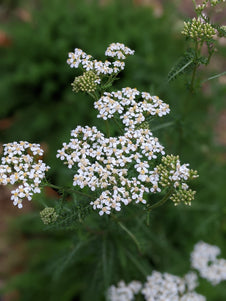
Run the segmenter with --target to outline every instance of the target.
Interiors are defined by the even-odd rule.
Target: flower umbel
[[[3,157],[1,158],[0,173],[0,184],[6,185],[9,184],[13,185],[18,183],[18,187],[14,190],[11,191],[12,196],[13,204],[19,208],[23,208],[22,202],[24,198],[31,200],[33,194],[39,193],[41,192],[40,185],[42,181],[45,177],[45,173],[49,168],[40,158],[43,154],[43,150],[41,149],[39,144],[33,144],[23,141],[18,142],[20,143],[15,142],[6,144],[4,144]]]
[[[161,273],[154,270],[151,275],[147,277],[147,281],[143,284],[137,281],[133,281],[128,284],[121,280],[116,286],[112,285],[108,290],[107,294],[108,300],[113,301],[131,301],[135,300],[135,295],[140,294],[144,297],[142,300],[151,301],[149,300],[158,301],[166,301],[164,300],[173,301],[204,301],[207,299],[205,297],[195,292],[194,289],[198,286],[197,275],[192,272],[187,273],[184,277],[180,277],[167,273]]]
[[[98,209],[100,215],[106,214],[110,214],[111,210],[121,211],[121,204],[127,205],[132,202],[147,204],[147,194],[161,192],[167,186],[173,188],[174,193],[170,198],[177,204],[182,201],[189,205],[195,193],[188,188],[187,181],[197,176],[197,172],[193,171],[188,168],[188,164],[181,165],[178,156],[162,156],[165,154],[163,146],[159,143],[158,138],[154,137],[149,129],[145,129],[129,130],[122,136],[106,138],[96,127],[83,127],[79,126],[70,133],[72,137],[67,145],[65,142],[62,149],[58,150],[57,157],[61,159],[69,168],[75,170],[73,185],[78,186],[82,189],[86,186],[92,191],[97,191],[101,195],[95,200],[90,203],[94,210]],[[162,164],[156,164],[160,157],[162,157]]]
[[[169,105],[165,103],[157,96],[152,96],[147,92],[141,92],[134,88],[127,87],[119,91],[108,93],[110,92],[104,92],[104,94],[99,100],[94,103],[94,107],[100,112],[96,117],[106,120],[111,118],[118,114],[126,130],[130,130],[134,129],[146,120],[149,116],[157,116],[161,117],[168,114],[170,112]]]
[[[191,264],[193,268],[199,271],[201,277],[207,279],[212,285],[216,285],[220,283],[222,281],[226,280],[226,259],[218,259],[217,256],[220,255],[220,248],[216,246],[208,244],[204,242],[201,241],[196,244],[192,253],[191,254]]]

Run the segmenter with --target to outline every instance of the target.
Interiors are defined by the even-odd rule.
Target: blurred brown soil
[[[15,218],[22,214],[25,214],[30,211],[32,207],[30,202],[24,202],[23,211],[13,206],[12,202],[10,199],[10,191],[8,187],[4,186],[0,186],[0,209],[1,213],[0,226],[0,288],[4,286],[5,280],[9,278],[13,275],[19,273],[23,268],[23,264],[25,257],[25,253],[24,242],[20,238],[18,241],[16,233],[10,233],[10,222]],[[1,301],[10,301],[17,300],[17,292],[11,292],[2,297]],[[16,239],[12,240],[12,237]]]

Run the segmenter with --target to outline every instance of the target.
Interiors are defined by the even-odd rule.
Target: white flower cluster
[[[163,146],[159,143],[158,138],[154,137],[149,127],[149,121],[155,116],[162,117],[170,112],[169,106],[156,96],[152,96],[147,92],[141,92],[134,88],[126,87],[119,91],[111,92],[106,92],[94,103],[94,107],[99,111],[97,117],[106,120],[114,116],[116,123],[120,120],[124,128],[122,136],[106,138],[96,127],[83,127],[79,126],[71,132],[71,138],[69,143],[63,143],[63,148],[59,150],[57,155],[67,166],[75,171],[73,185],[81,188],[88,187],[91,191],[95,191],[100,196],[90,203],[94,210],[98,210],[100,215],[111,213],[111,208],[120,212],[122,204],[127,205],[132,202],[146,204],[147,194],[161,192],[164,187],[174,187],[175,193],[170,196],[176,204],[181,200],[187,204],[191,202],[194,197],[194,193],[185,182],[190,179],[194,178],[192,172],[187,168],[188,164],[180,165],[180,161],[174,166],[175,157],[166,157],[166,161],[159,165],[158,161],[165,154]],[[108,62],[98,62],[80,49],[75,49],[75,53],[70,53],[68,63],[77,69],[80,65],[85,70],[84,75],[76,78],[73,84],[74,91],[94,92],[96,88],[95,75],[101,78],[101,74],[110,74],[117,71],[108,71],[114,63],[125,63],[120,61]],[[111,43],[104,55],[123,60],[129,55],[133,55],[134,51],[120,43]]]
[[[191,263],[192,267],[198,270],[200,274],[200,276],[206,279],[211,282],[212,285],[216,285],[220,283],[222,281],[226,280],[226,259],[218,259],[217,257],[220,253],[221,252],[218,246],[210,245],[204,242],[200,241],[195,245],[194,250],[191,254]]]
[[[146,203],[144,197],[144,193],[161,191],[158,185],[159,175],[156,169],[152,170],[150,165],[150,161],[157,158],[158,154],[164,155],[163,147],[148,129],[140,129],[126,132],[124,136],[106,138],[96,127],[83,127],[79,126],[71,132],[71,138],[69,144],[64,143],[62,149],[58,150],[57,157],[64,161],[70,169],[76,164],[77,173],[74,176],[73,186],[79,185],[81,189],[87,186],[93,191],[100,189],[102,191],[100,197],[91,203],[94,209],[98,209],[101,216],[104,213],[110,214],[112,208],[118,211],[121,210],[121,204],[127,205],[132,201]]]
[[[144,122],[146,117],[156,115],[160,117],[164,116],[170,112],[169,105],[165,103],[160,99],[156,96],[152,96],[146,92],[140,92],[135,88],[125,87],[121,91],[113,92],[105,92],[103,96],[99,100],[94,103],[94,107],[99,111],[98,118],[103,118],[104,120],[112,118],[115,113],[119,114],[123,124],[124,124],[126,130],[133,129],[138,125]],[[142,99],[142,101],[137,101],[138,97]]]
[[[108,291],[108,299],[111,301],[130,301],[134,300],[134,295],[138,294],[140,291],[142,287],[142,284],[138,281],[134,281],[130,282],[127,286],[126,283],[124,281],[120,281],[117,287],[113,286],[110,287]]]
[[[168,273],[162,273],[155,271],[153,271],[152,275],[148,276],[146,281],[143,286],[140,282],[133,281],[127,285],[122,281],[119,282],[117,286],[111,286],[108,291],[107,298],[111,301],[130,301],[135,300],[135,295],[139,293],[143,295],[144,300],[149,301],[204,301],[207,299],[203,296],[197,293],[193,290],[198,286],[197,275],[194,273],[190,272],[182,278]]]
[[[164,300],[173,301],[186,301],[190,300],[197,301],[202,301],[207,300],[202,296],[193,291],[197,286],[197,278],[196,274],[190,272],[190,273],[186,274],[184,278],[179,277],[168,273],[161,274],[160,272],[154,271],[151,276],[147,276],[147,281],[144,285],[144,287],[142,290],[142,294],[144,295],[144,299],[148,301],[151,300],[166,301]]]
[[[1,158],[0,173],[0,184],[6,185],[9,184],[17,184],[19,185],[16,189],[11,191],[12,196],[13,204],[19,208],[23,208],[22,202],[24,198],[31,200],[32,195],[36,193],[40,193],[40,184],[45,177],[45,173],[49,168],[40,158],[43,154],[43,150],[41,149],[39,144],[32,144],[28,142],[20,141],[19,143],[15,142],[12,143],[4,144],[3,157]]]
[[[179,182],[188,180],[188,179],[190,175],[190,169],[188,168],[189,164],[183,164],[181,165],[179,158],[177,161],[175,170],[170,171],[170,174],[169,179],[175,182],[174,185],[175,189],[179,184]],[[184,183],[182,184],[187,186],[187,184]]]
[[[123,44],[117,43],[112,43],[107,49],[105,53],[107,57],[108,56],[113,58],[117,57],[118,59],[111,62],[107,60],[103,61],[99,61],[93,58],[92,56],[87,54],[82,50],[78,48],[75,48],[74,52],[70,52],[67,61],[71,68],[76,68],[81,67],[83,70],[88,71],[92,70],[95,74],[99,75],[105,75],[116,74],[125,68],[125,63],[121,60],[124,60],[127,56],[135,54],[134,53],[134,51],[127,47]]]
[[[116,57],[120,60],[124,60],[129,55],[134,55],[134,50],[132,50],[124,45],[124,44],[117,42],[118,43],[113,43],[109,45],[109,46],[105,52],[105,55],[111,57]]]

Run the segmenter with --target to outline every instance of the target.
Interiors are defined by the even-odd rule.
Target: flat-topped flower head
[[[175,194],[184,193],[181,201],[190,202],[190,191],[186,182],[193,177],[192,171],[188,168],[188,164],[181,165],[178,157],[164,157],[165,152],[163,146],[159,143],[158,138],[154,137],[149,129],[142,129],[130,130],[126,132],[122,136],[106,138],[96,127],[83,127],[79,126],[70,133],[72,137],[67,145],[65,142],[62,149],[58,150],[57,157],[61,159],[69,168],[76,171],[73,181],[73,185],[81,188],[88,187],[92,191],[97,191],[101,195],[95,200],[90,203],[94,210],[98,210],[100,215],[106,214],[110,214],[112,209],[120,212],[122,204],[127,205],[132,202],[146,204],[146,195],[150,193],[158,193],[162,191],[169,182],[169,186],[173,188]],[[162,156],[163,164],[156,164]]]
[[[94,209],[99,209],[101,215],[105,213],[109,214],[111,209],[115,209],[117,211],[121,210],[121,204],[128,205],[131,201],[145,203],[144,194],[150,192],[161,191],[157,184],[159,179],[157,174],[153,173],[152,167],[149,163],[160,155],[164,155],[164,148],[148,129],[141,129],[126,132],[124,136],[106,138],[96,127],[84,127],[78,126],[71,134],[72,138],[68,144],[64,144],[62,149],[58,151],[57,157],[64,161],[69,168],[75,168],[76,170],[74,177],[73,185],[82,188],[87,186],[93,191],[98,190],[102,191],[99,198],[95,201],[91,203]]]
[[[211,245],[206,243],[202,241],[201,241],[196,244],[192,253],[191,254],[191,266],[195,269],[199,271],[201,277],[207,279],[212,285],[216,285],[220,283],[221,281],[225,281],[226,279],[226,259],[221,259],[216,258],[220,255],[221,251],[219,247],[217,246]]]
[[[133,301],[135,296],[135,295],[139,293],[142,287],[142,284],[138,281],[133,281],[131,282],[127,285],[124,281],[120,281],[117,286],[117,287],[113,285],[108,289],[108,300],[113,301]]]
[[[90,55],[86,53],[82,50],[78,48],[75,48],[74,52],[69,52],[67,62],[71,68],[81,68],[85,73],[81,76],[75,78],[73,91],[77,92],[79,91],[92,92],[96,90],[97,86],[101,84],[101,80],[106,77],[114,75],[115,76],[121,71],[125,68],[125,63],[123,60],[128,56],[134,54],[134,51],[127,47],[123,44],[117,43],[113,43],[106,49],[105,55],[113,58],[113,61],[106,60],[104,61],[98,60],[94,58]],[[92,76],[92,80],[87,80],[87,74]]]
[[[119,43],[114,43],[110,44],[105,53],[106,56],[112,57],[114,58],[115,56],[118,60],[122,60],[126,59],[126,57],[130,55],[134,55],[135,50],[132,50],[124,45],[125,44]]]
[[[32,144],[26,141],[22,141],[18,143],[16,142],[5,144],[3,146],[3,157],[1,158],[0,173],[0,184],[5,185],[10,184],[12,185],[17,184],[19,185],[16,189],[11,192],[12,196],[13,204],[19,208],[23,208],[22,202],[24,198],[31,200],[34,193],[41,193],[40,187],[41,181],[45,178],[45,174],[49,167],[40,159],[43,155],[44,151],[41,149],[39,144]]]
[[[179,277],[168,273],[161,273],[157,271],[153,271],[151,275],[148,276],[146,281],[143,285],[141,282],[134,280],[127,284],[122,280],[115,286],[115,285],[110,286],[107,293],[108,300],[113,301],[131,301],[135,300],[137,294],[142,295],[144,299],[141,300],[152,301],[167,301],[206,301],[205,297],[195,292],[194,290],[198,285],[197,279],[197,275],[191,272],[187,274],[183,277]]]
[[[193,273],[187,273],[184,277],[180,277],[167,273],[161,273],[157,271],[153,271],[151,275],[147,277],[147,280],[142,290],[141,291],[143,295],[145,300],[154,300],[185,301],[191,300],[198,301],[205,301],[206,299],[204,296],[200,295],[193,291],[198,284],[197,280],[197,276]]]
[[[119,91],[108,93],[110,92],[105,92],[103,96],[99,100],[94,103],[94,106],[100,113],[96,116],[105,120],[114,117],[117,113],[125,127],[125,130],[134,129],[136,128],[145,121],[147,117],[153,116],[157,116],[162,117],[170,112],[169,105],[165,103],[160,99],[156,96],[152,96],[147,92],[141,92],[134,88],[127,87]]]

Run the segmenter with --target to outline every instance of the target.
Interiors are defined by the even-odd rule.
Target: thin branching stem
[[[197,63],[198,55],[198,43],[199,42],[195,41],[195,52],[194,69],[193,69],[191,81],[190,86],[190,90],[193,94],[194,90],[194,84],[197,70],[198,66],[198,61]]]
[[[171,188],[160,201],[154,204],[155,205],[148,206],[147,210],[150,212],[152,210],[158,207],[163,205],[169,198],[173,192],[174,188]]]
[[[139,252],[139,253],[143,253],[141,251],[140,243],[139,242],[133,233],[121,222],[113,215],[112,216],[112,217],[118,224],[121,228],[122,229],[127,233],[134,242],[136,245]]]
[[[217,74],[206,79],[201,82],[203,83],[210,80],[217,78],[226,74],[226,71],[223,72],[218,74]]]
[[[82,196],[84,196],[88,198],[93,198],[95,197],[88,194],[84,193],[74,189],[70,188],[61,187],[50,183],[46,183],[44,186],[50,187],[59,191],[60,192],[64,193],[63,194],[68,191],[69,191],[73,192]]]

